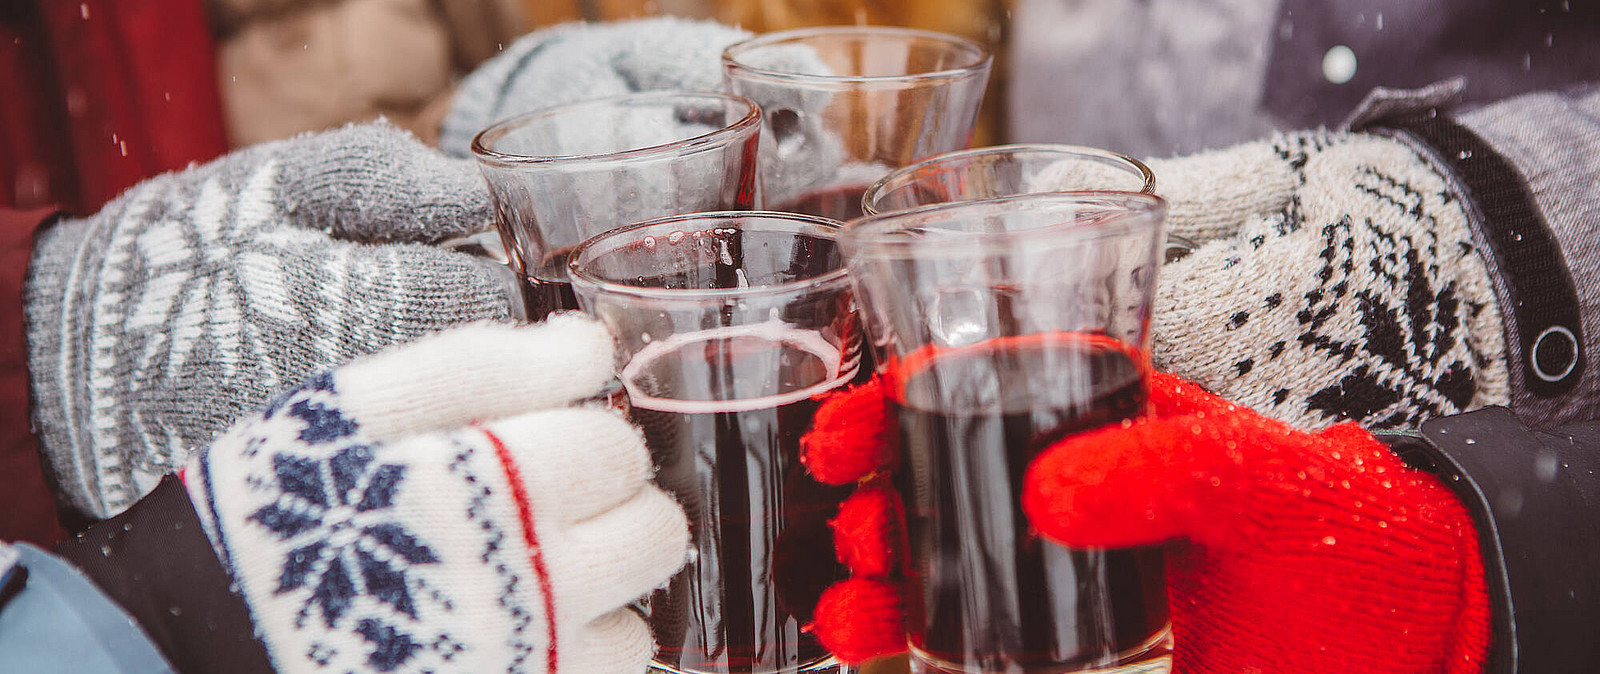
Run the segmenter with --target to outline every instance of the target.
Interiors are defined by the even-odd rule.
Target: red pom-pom
[[[852,483],[881,470],[893,470],[896,455],[888,445],[889,423],[886,398],[879,380],[875,379],[864,384],[829,395],[816,411],[812,428],[801,439],[800,459],[814,479],[824,484],[841,485]]]
[[[838,515],[829,522],[834,531],[834,545],[839,561],[847,566],[854,576],[883,577],[898,569],[902,562],[905,543],[903,506],[897,493],[887,485],[880,482],[865,484],[840,504]]]
[[[812,629],[820,643],[844,663],[856,664],[873,658],[904,652],[907,648],[903,625],[900,593],[892,586],[880,580],[853,578],[838,582],[827,589],[819,599]]]

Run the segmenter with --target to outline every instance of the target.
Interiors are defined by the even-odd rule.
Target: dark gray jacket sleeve
[[[1600,618],[1600,422],[1576,424],[1551,432],[1532,430],[1504,407],[1493,407],[1427,422],[1418,433],[1381,435],[1409,463],[1440,476],[1474,514],[1492,603],[1494,639],[1487,671],[1496,674],[1529,673],[1552,674],[1600,671],[1600,642],[1591,635]]]
[[[1524,307],[1539,297],[1511,297],[1516,289],[1507,286],[1520,280],[1513,274],[1496,279],[1509,334],[1507,342],[1512,378],[1512,409],[1523,419],[1538,426],[1547,427],[1600,418],[1600,363],[1594,359],[1600,345],[1600,87],[1566,93],[1535,93],[1509,99],[1458,116],[1462,123],[1509,162],[1541,218],[1530,226],[1542,226],[1546,233],[1510,231],[1511,245],[1517,236],[1547,235],[1553,245],[1545,265],[1563,268],[1573,286],[1576,309],[1567,321],[1548,321]],[[1496,195],[1478,197],[1480,209],[1491,212],[1495,204],[1481,202]],[[1516,264],[1505,258],[1508,251],[1502,245],[1501,264]],[[1507,304],[1507,299],[1523,302],[1523,307]]]
[[[1463,195],[1476,246],[1491,274],[1505,331],[1506,355],[1511,387],[1510,406],[1519,418],[1537,427],[1548,428],[1600,418],[1600,363],[1595,362],[1595,350],[1600,347],[1600,168],[1600,88],[1521,95],[1463,113],[1442,104],[1459,80],[1411,92],[1376,90],[1352,118],[1352,129],[1392,135],[1412,145]]]

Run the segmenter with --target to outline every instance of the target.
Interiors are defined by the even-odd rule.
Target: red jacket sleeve
[[[44,474],[37,442],[32,433],[23,297],[23,289],[32,249],[33,234],[39,226],[51,221],[57,210],[47,208],[27,211],[0,209],[0,318],[0,391],[0,540],[27,541],[43,546],[52,544],[64,535]]]

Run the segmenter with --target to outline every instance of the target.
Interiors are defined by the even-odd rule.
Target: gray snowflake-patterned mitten
[[[489,222],[487,191],[471,162],[448,159],[393,127],[379,122],[257,146],[209,163],[142,182],[89,218],[62,222],[42,234],[32,260],[26,298],[30,366],[37,424],[60,494],[85,515],[103,517],[120,512],[247,411],[313,372],[458,323],[508,316],[509,288],[492,264],[421,244],[482,229]]]
[[[683,512],[669,495],[650,484],[651,462],[641,434],[610,408],[584,405],[611,378],[612,340],[599,324],[569,313],[535,327],[472,324],[318,374],[238,424],[188,463],[184,478],[193,505],[227,571],[232,575],[277,671],[288,672],[522,672],[545,674],[643,671],[654,649],[648,626],[628,605],[670,578],[687,557],[689,534]]]
[[[1493,285],[1469,226],[1466,202],[1448,180],[1405,142],[1369,134],[1318,131],[1284,135],[1269,141],[1152,163],[1158,191],[1170,201],[1169,231],[1202,243],[1190,256],[1164,267],[1152,320],[1155,364],[1204,385],[1220,395],[1301,427],[1314,428],[1349,420],[1371,429],[1413,426],[1423,420],[1509,400],[1505,335]]]

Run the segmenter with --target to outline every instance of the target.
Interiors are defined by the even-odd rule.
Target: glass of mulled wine
[[[1102,149],[1059,144],[1013,144],[954,151],[935,156],[898,169],[871,185],[863,195],[862,211],[868,215],[934,204],[994,198],[1041,192],[1103,190],[1155,193],[1156,178],[1147,166],[1136,159]]]
[[[816,484],[799,463],[799,438],[811,427],[819,396],[850,382],[859,368],[860,334],[850,286],[836,240],[839,223],[815,216],[762,212],[719,212],[660,218],[602,234],[576,247],[569,261],[570,278],[582,309],[605,323],[619,342],[621,380],[628,393],[631,419],[642,428],[657,469],[656,484],[674,494],[689,515],[694,551],[684,570],[648,599],[646,609],[658,647],[655,671],[709,674],[843,671],[804,628],[823,589],[848,574],[836,560],[827,521],[849,489]]]
[[[760,114],[756,104],[742,97],[712,93],[653,92],[596,99],[541,110],[502,121],[481,132],[471,144],[477,163],[487,182],[498,229],[510,266],[520,280],[527,318],[537,321],[552,312],[578,308],[567,275],[567,258],[572,248],[587,238],[616,227],[654,217],[702,211],[750,209],[754,204]]]
[[[899,472],[911,547],[906,616],[914,672],[963,673],[1157,672],[1171,662],[1162,550],[1156,547],[1132,549],[1069,549],[1040,538],[1025,519],[1019,499],[1024,473],[1034,455],[1066,435],[1142,415],[1149,368],[1149,316],[1161,247],[1165,201],[1141,192],[1057,192],[935,205],[854,220],[840,238],[897,419],[896,436],[907,465]]]
[[[751,98],[762,107],[764,127],[760,157],[760,204],[774,210],[815,214],[842,220],[860,215],[860,198],[867,186],[894,169],[929,156],[966,147],[970,142],[992,61],[985,46],[957,36],[921,30],[875,26],[842,26],[791,30],[760,35],[731,46],[723,52],[724,79],[730,92]]]

